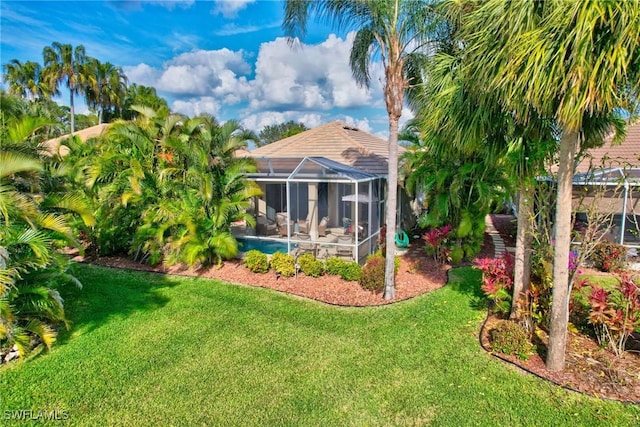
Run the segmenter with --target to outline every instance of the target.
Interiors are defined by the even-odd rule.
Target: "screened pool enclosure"
[[[573,182],[573,208],[576,213],[576,219],[587,222],[588,218],[587,212],[591,209],[602,214],[607,214],[611,223],[610,232],[612,241],[630,247],[640,248],[640,168],[627,168],[613,167],[575,175]]]
[[[259,170],[248,177],[259,185],[263,195],[252,200],[251,213],[256,219],[256,227],[250,227],[245,224],[236,224],[233,228],[234,235],[253,248],[258,241],[277,241],[285,244],[288,252],[297,256],[303,253],[312,253],[318,258],[337,256],[363,263],[368,255],[377,249],[378,238],[384,215],[384,178],[322,157],[306,157],[304,158],[256,158]]]

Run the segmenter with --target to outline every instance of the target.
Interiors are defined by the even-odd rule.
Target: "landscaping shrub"
[[[453,228],[449,225],[446,226],[435,228],[424,234],[422,238],[425,241],[427,254],[432,255],[436,261],[444,263],[450,260],[449,248],[447,244],[447,238]]]
[[[626,349],[626,342],[635,329],[640,328],[640,287],[636,279],[624,274],[619,276],[617,285],[610,288],[604,288],[590,282],[580,282],[580,291],[588,296],[588,322],[593,326],[595,334],[601,346],[608,348],[618,356],[622,355]]]
[[[514,263],[513,255],[505,251],[505,254],[496,258],[490,258],[476,259],[474,262],[474,267],[482,271],[482,283],[481,288],[492,303],[492,309],[496,314],[505,315],[509,313],[511,308],[511,289],[513,285]]]
[[[301,270],[305,275],[313,277],[319,277],[324,274],[325,267],[323,262],[315,258],[313,254],[309,253],[304,253],[298,257],[298,264]]]
[[[348,262],[345,260],[336,256],[332,256],[327,259],[325,263],[325,269],[327,274],[334,275],[340,275],[344,267]]]
[[[345,264],[340,274],[340,275],[343,280],[352,281],[359,281],[363,274],[363,270],[359,263],[353,261],[345,262]]]
[[[524,360],[528,359],[533,350],[533,346],[530,341],[524,328],[517,323],[506,320],[501,320],[496,325],[489,333],[493,351],[500,352],[507,355],[515,355],[519,359]]]
[[[362,267],[356,261],[347,261],[341,258],[333,256],[327,259],[325,263],[325,269],[327,274],[340,276],[343,280],[352,281],[358,281],[362,275]]]
[[[271,266],[275,272],[281,275],[286,277],[290,277],[294,276],[296,271],[294,258],[292,255],[286,254],[282,252],[277,251],[272,255],[271,262]]]
[[[627,250],[623,245],[607,242],[602,242],[595,246],[594,250],[590,257],[590,258],[594,264],[594,267],[602,271],[606,272],[623,270],[626,266],[626,256]]]
[[[269,271],[269,261],[267,255],[257,250],[250,250],[245,254],[244,261],[244,266],[254,273],[265,273]]]
[[[358,282],[363,289],[378,293],[382,292],[384,288],[385,262],[385,258],[377,255],[373,255],[368,257],[365,265],[362,269],[362,275]]]
[[[359,283],[363,289],[369,290],[375,292],[382,292],[384,288],[385,264],[385,260],[384,256],[377,254],[373,254],[367,257],[366,265],[362,269],[362,275],[359,280]],[[398,257],[395,257],[394,262],[394,274],[397,274],[400,261]]]

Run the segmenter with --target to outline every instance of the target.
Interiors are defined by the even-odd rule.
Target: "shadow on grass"
[[[95,330],[115,317],[125,317],[137,312],[154,310],[164,306],[170,300],[159,291],[164,288],[177,285],[162,274],[148,273],[83,264],[78,264],[73,266],[72,274],[79,279],[83,286],[82,289],[71,287],[66,287],[60,290],[65,302],[65,312],[71,323],[69,331],[61,326],[57,340],[58,345],[63,344],[70,340],[74,333],[80,330],[84,333]]]
[[[477,310],[486,310],[488,307],[488,300],[480,287],[481,281],[481,272],[471,267],[459,267],[449,270],[448,276],[447,286],[453,290],[459,293],[470,297],[470,308]]]

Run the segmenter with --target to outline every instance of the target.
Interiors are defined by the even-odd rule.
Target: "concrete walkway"
[[[505,244],[502,238],[494,226],[490,215],[487,215],[485,219],[486,227],[487,232],[490,236],[494,245],[494,257],[498,257],[504,254],[506,250]]]

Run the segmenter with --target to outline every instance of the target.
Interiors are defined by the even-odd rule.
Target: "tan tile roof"
[[[388,171],[388,141],[345,124],[339,121],[335,121],[255,149],[251,151],[251,156],[256,157],[281,158],[303,158],[307,156],[323,157],[375,174],[386,175]],[[399,156],[404,152],[404,148],[399,145],[398,150]]]
[[[626,139],[620,144],[611,146],[611,138],[607,138],[605,144],[601,147],[589,150],[586,156],[577,166],[576,173],[583,173],[588,171],[591,163],[594,168],[631,167],[640,167],[640,122],[628,126]]]
[[[41,144],[43,149],[52,154],[57,154],[59,149],[61,155],[65,155],[69,152],[67,147],[61,147],[61,142],[73,136],[78,136],[84,143],[90,138],[94,138],[103,134],[109,126],[111,124],[105,123],[94,126],[77,131],[72,134],[68,134],[52,139],[46,141]]]

